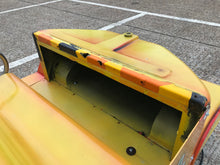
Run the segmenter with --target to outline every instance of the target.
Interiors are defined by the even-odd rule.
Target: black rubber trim
[[[189,113],[191,113],[198,114],[198,115],[204,112],[206,109],[205,105],[207,101],[207,98],[197,93],[193,92],[192,91],[191,99],[189,101],[189,105],[188,110],[189,108]]]
[[[59,46],[60,50],[61,50],[74,56],[77,57],[76,52],[76,50],[79,50],[73,45],[69,45],[65,43],[60,43]]]
[[[41,58],[39,49],[37,43],[37,39],[35,35],[34,34],[35,32],[32,33],[32,34],[35,44],[38,54],[40,61],[42,61],[42,58]]]

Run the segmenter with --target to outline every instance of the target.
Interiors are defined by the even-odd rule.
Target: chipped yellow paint
[[[81,54],[86,53],[90,54],[91,52],[81,49],[77,49],[79,50],[76,50],[76,54],[78,58],[84,61],[86,61],[86,59],[87,58],[83,57],[83,55]]]

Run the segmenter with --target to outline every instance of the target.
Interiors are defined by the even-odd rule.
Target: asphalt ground
[[[36,49],[32,37],[32,32],[44,29],[62,28],[73,29],[98,29],[109,30],[120,33],[131,32],[138,35],[141,39],[159,44],[167,48],[184,62],[196,73],[199,78],[218,84],[220,84],[220,0],[214,0],[210,1],[202,0],[153,0],[123,0],[119,1],[107,0],[86,0],[82,1],[72,0],[56,0],[52,1],[48,0],[0,0],[0,52],[4,53],[10,63],[11,68],[10,71],[21,78],[37,71],[39,61],[36,54]],[[214,131],[204,148],[204,160],[203,164],[216,165],[220,165],[220,123]],[[195,163],[199,165],[199,160]]]

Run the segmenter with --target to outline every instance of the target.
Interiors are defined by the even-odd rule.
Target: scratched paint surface
[[[46,5],[0,15],[0,20],[1,24],[0,31],[0,51],[4,53],[10,62],[30,55],[36,53],[36,51],[31,34],[34,31],[51,28],[65,28],[98,29],[113,23],[135,15],[136,13],[101,7],[66,1]],[[220,70],[219,66],[220,60],[220,28],[210,26],[184,22],[150,16],[145,16],[112,29],[111,30],[119,33],[132,32],[140,37],[141,39],[159,44],[165,47],[180,58],[184,62],[201,78],[215,83],[220,84]],[[219,23],[219,0],[214,0],[210,2],[198,0],[194,1],[187,0],[182,2],[172,0],[162,1],[142,1],[136,0],[114,1],[107,0],[103,1],[99,0],[89,0],[94,2],[130,8],[133,9],[181,17],[197,19]],[[220,163],[220,142],[219,133],[220,127],[218,126],[205,146],[205,164],[215,165]],[[2,0],[0,3],[0,11],[3,11],[44,2],[48,2],[45,0],[39,0],[35,1],[27,0]],[[18,76],[23,77],[36,72],[39,61],[37,59],[19,66],[10,70]]]

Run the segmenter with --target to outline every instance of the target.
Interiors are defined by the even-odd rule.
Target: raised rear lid
[[[35,32],[34,35],[40,49],[41,46],[45,47],[54,51],[61,55],[99,72],[117,81],[171,106],[182,111],[194,110],[202,112],[209,101],[209,94],[205,87],[198,77],[180,60],[173,54],[165,48],[159,45],[141,40],[137,36],[130,33],[119,34],[114,32],[97,30],[49,29]]]

